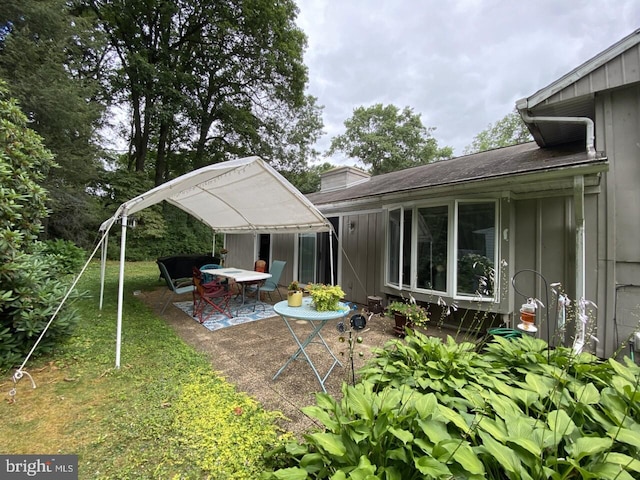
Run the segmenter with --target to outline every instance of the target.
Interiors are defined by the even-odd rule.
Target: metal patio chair
[[[259,290],[260,293],[267,292],[271,301],[272,299],[271,293],[277,291],[282,301],[283,299],[282,295],[278,287],[279,282],[286,264],[286,261],[274,260],[269,271],[271,277],[267,279],[260,285]],[[254,286],[252,286],[247,290],[255,292],[258,288]]]
[[[194,291],[194,286],[191,279],[179,281],[171,278],[169,273],[164,263],[157,261],[158,266],[167,285],[169,291],[165,291],[161,300],[170,291],[170,296],[166,301],[160,313],[163,314],[166,308],[174,296],[192,292]]]

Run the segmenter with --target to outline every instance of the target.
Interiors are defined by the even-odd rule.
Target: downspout
[[[585,247],[586,235],[585,231],[584,192],[584,177],[574,177],[574,213],[576,228],[576,237],[575,241],[576,251],[576,270],[575,274],[576,290],[576,302],[582,303],[586,300]],[[588,158],[592,159],[596,157],[595,142],[595,129],[593,120],[587,117],[580,117],[530,116],[527,111],[527,103],[525,99],[523,102],[518,102],[516,106],[523,120],[527,123],[568,123],[585,125],[586,131],[586,149]],[[585,343],[585,333],[586,325],[578,325],[579,330],[574,346],[574,351],[581,351]]]
[[[576,243],[575,247],[576,265],[576,303],[581,307],[586,299],[585,250],[585,227],[584,190],[584,176],[576,176],[574,179],[574,213],[576,228]],[[585,345],[587,316],[580,315],[576,324],[577,330],[573,348],[576,353],[580,353]]]
[[[562,123],[581,124],[586,126],[586,150],[589,158],[595,158],[596,154],[595,145],[595,130],[593,120],[587,117],[535,116],[535,117],[530,116],[527,112],[525,103],[518,103],[517,107],[522,119],[527,123]]]

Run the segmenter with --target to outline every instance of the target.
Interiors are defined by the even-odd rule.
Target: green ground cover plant
[[[25,376],[16,386],[11,379],[12,371],[5,371],[0,381],[6,399],[0,405],[0,451],[6,454],[14,453],[27,454],[58,453],[79,454],[79,479],[194,479],[209,478],[254,479],[260,471],[268,470],[265,453],[277,446],[282,439],[274,421],[280,414],[267,411],[214,373],[207,358],[186,344],[133,293],[153,289],[159,285],[157,267],[152,261],[126,264],[122,356],[121,369],[114,369],[115,351],[117,264],[108,264],[104,308],[98,311],[99,266],[97,262],[91,264],[78,286],[92,295],[75,303],[80,320],[73,337],[53,353],[27,364],[26,369],[34,378],[38,388],[33,389]],[[14,385],[17,393],[12,398],[7,394]]]
[[[458,343],[451,337],[446,341],[409,330],[406,340],[392,340],[361,372],[362,382],[354,386],[343,385],[343,398],[339,401],[325,394],[318,394],[316,404],[304,410],[325,428],[306,434],[304,442],[293,442],[280,449],[288,456],[282,469],[262,475],[264,479],[398,479],[566,479],[570,478],[631,480],[640,476],[640,368],[631,361],[601,360],[587,353],[576,355],[568,348],[549,349],[543,340],[527,337],[508,339],[497,337],[480,349],[473,343]]]

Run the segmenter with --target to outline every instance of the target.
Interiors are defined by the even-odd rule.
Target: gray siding
[[[556,323],[554,294],[551,289],[552,284],[561,283],[564,290],[571,298],[575,298],[575,278],[573,277],[575,269],[575,223],[573,219],[572,199],[568,195],[559,197],[530,199],[517,201],[515,207],[515,260],[511,276],[516,275],[515,286],[520,294],[515,292],[513,309],[514,321],[518,322],[518,310],[526,297],[537,298],[545,304],[545,308],[539,312],[540,337],[549,340],[555,337],[553,344],[560,341]],[[526,270],[539,271],[544,278]],[[587,241],[587,248],[592,249],[596,246]],[[545,285],[550,289],[545,292]]]
[[[225,246],[229,252],[225,261],[225,265],[245,269],[253,270],[255,261],[254,254],[255,236],[252,234],[227,234],[225,237]]]
[[[254,234],[226,234],[226,247],[229,251],[226,260],[227,265],[250,270],[254,268],[254,264],[256,260],[254,257],[256,237]],[[280,285],[287,285],[293,278],[294,259],[293,258],[295,234],[273,234],[271,237],[271,262],[274,260],[282,260],[287,262],[280,281]]]
[[[553,104],[611,89],[617,88],[631,83],[640,81],[640,45],[635,45],[578,80],[548,98],[545,102],[547,104]]]
[[[640,93],[640,86],[636,85],[598,94],[596,98],[596,145],[598,150],[605,150],[610,160],[610,167],[604,178],[601,200],[598,205],[600,220],[598,227],[598,329],[599,344],[597,353],[609,357],[617,348],[626,331],[616,331],[614,320],[616,313],[616,286],[624,284],[640,284],[640,216],[638,212],[640,207]],[[628,304],[619,306],[640,316],[640,297],[637,290],[632,294],[626,295],[622,301]]]
[[[353,214],[343,216],[341,239],[343,252],[341,260],[342,264],[341,273],[341,285],[346,294],[347,300],[363,304],[367,304],[367,297],[374,295],[379,296],[381,292],[382,278],[384,268],[382,251],[384,247],[384,235],[383,216],[382,212]]]
[[[294,278],[294,250],[295,234],[273,234],[271,237],[271,261],[276,260],[281,260],[286,262],[286,263],[279,285],[287,286]]]

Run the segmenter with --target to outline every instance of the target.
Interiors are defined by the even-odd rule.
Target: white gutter
[[[587,117],[573,117],[551,116],[530,116],[527,112],[527,101],[517,102],[516,106],[523,120],[527,123],[559,123],[582,124],[586,126],[586,147],[588,158],[596,158],[595,141],[595,129],[593,120]]]

